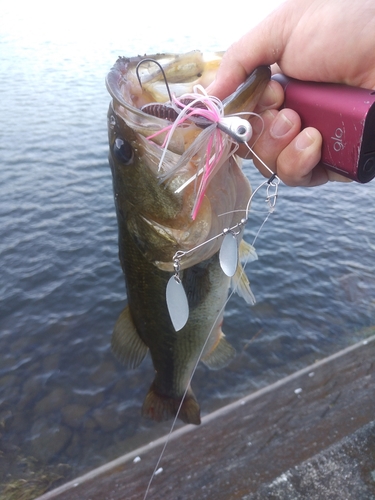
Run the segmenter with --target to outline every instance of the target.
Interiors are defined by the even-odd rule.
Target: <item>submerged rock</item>
[[[90,408],[88,406],[79,404],[69,404],[62,409],[63,422],[70,427],[76,428],[80,427],[85,419],[84,418],[85,414],[89,411]]]
[[[30,442],[31,454],[43,462],[47,462],[62,451],[68,444],[72,436],[72,432],[67,426],[56,424],[51,426],[43,419],[39,419],[34,424],[31,431],[32,436]]]

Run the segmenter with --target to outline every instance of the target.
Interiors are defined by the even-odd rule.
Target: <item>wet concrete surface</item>
[[[199,427],[188,425],[173,433],[158,468],[164,469],[154,477],[147,499],[182,500],[194,499],[237,500],[280,499],[375,499],[375,423],[370,424],[375,418],[375,336],[361,342],[260,390],[205,417]],[[42,496],[37,500],[143,500],[150,477],[167,438],[161,438]]]

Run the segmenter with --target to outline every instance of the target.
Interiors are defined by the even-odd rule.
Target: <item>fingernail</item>
[[[271,108],[277,104],[277,96],[272,87],[268,86],[262,95],[257,104],[257,109],[261,112],[269,108]]]
[[[277,139],[282,137],[283,136],[292,128],[293,124],[283,113],[279,113],[276,118],[270,130],[270,135]]]
[[[306,149],[313,144],[314,140],[314,138],[310,135],[308,131],[305,130],[300,133],[297,139],[296,144],[296,149],[300,150],[304,150]]]

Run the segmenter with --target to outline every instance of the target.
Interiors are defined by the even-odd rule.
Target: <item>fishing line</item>
[[[180,260],[185,256],[196,251],[203,246],[226,234],[228,231],[232,232],[238,228],[241,227],[247,223],[250,209],[251,203],[255,195],[263,186],[267,185],[267,195],[265,200],[268,204],[269,209],[268,210],[267,215],[260,228],[257,234],[258,235],[274,209],[276,202],[279,180],[275,173],[270,178],[261,183],[252,193],[247,204],[246,209],[242,210],[246,213],[246,218],[241,219],[241,221],[233,226],[225,229],[220,233],[203,242],[189,250],[184,251],[180,250],[175,253],[173,257],[173,261]],[[235,211],[225,212],[218,215],[218,217],[233,213],[243,211],[241,210],[237,210]],[[269,194],[270,187],[275,187],[275,194]],[[272,198],[274,201],[270,202]]]
[[[147,497],[157,470],[158,470],[166,449],[170,441],[170,439],[176,425],[179,415],[181,409],[188,391],[191,383],[208,342],[210,338],[218,318],[223,314],[228,303],[236,291],[237,286],[233,287],[224,304],[217,315],[202,347],[193,368],[193,370],[188,382],[175,416],[172,422],[171,427],[166,439],[147,486],[143,500],[147,500]],[[251,256],[248,256],[243,264],[241,271],[241,276],[245,273],[245,269]],[[257,233],[255,240],[270,214],[269,213]]]
[[[273,211],[276,203],[279,180],[275,173],[263,162],[248,144],[252,136],[252,128],[249,122],[237,115],[255,115],[260,118],[264,129],[264,123],[261,117],[255,113],[245,112],[229,116],[224,116],[224,107],[221,101],[213,96],[209,96],[201,85],[193,88],[194,93],[182,95],[179,99],[171,95],[163,69],[159,66],[163,75],[170,99],[170,104],[178,114],[176,120],[171,124],[148,137],[149,140],[162,133],[167,133],[162,146],[163,151],[160,160],[158,170],[161,170],[168,147],[176,128],[188,120],[205,129],[200,133],[200,140],[196,139],[181,157],[179,161],[172,170],[164,174],[162,180],[166,180],[179,168],[205,147],[205,152],[195,174],[182,184],[175,192],[180,193],[188,185],[202,175],[192,214],[194,220],[208,183],[214,171],[219,168],[226,148],[230,144],[234,146],[226,152],[226,158],[233,156],[240,143],[244,143],[250,152],[270,173],[271,177],[262,183],[253,191],[244,210],[246,217],[232,227],[226,228],[219,234],[187,251],[177,251],[173,257],[173,261],[176,272],[172,277],[181,283],[179,276],[180,262],[183,257],[222,236],[232,233],[234,237],[241,235],[243,229],[248,220],[251,203],[255,195],[263,186],[267,186],[267,192],[266,201],[268,205],[268,214],[255,235],[253,244],[257,239],[264,225]],[[176,424],[191,383],[209,340],[220,317],[224,315],[225,308],[231,298],[238,288],[251,256],[249,252],[241,267],[241,271],[237,277],[230,276],[232,289],[214,320],[198,355],[166,439],[147,486],[143,499],[147,499],[153,480],[156,475]],[[141,82],[138,72],[139,64],[135,70],[141,86]]]
[[[233,290],[228,298],[216,317],[203,345],[195,363],[193,369],[192,374],[189,379],[187,386],[183,394],[181,401],[179,405],[175,416],[172,422],[170,430],[168,434],[157,462],[155,466],[147,487],[143,500],[146,500],[147,496],[153,480],[155,476],[165,452],[166,448],[169,443],[171,435],[172,434],[178,419],[179,415],[190,385],[199,363],[203,354],[205,348],[209,340],[215,326],[217,320],[224,311],[226,305],[233,293]]]
[[[216,322],[220,316],[224,313],[225,308],[228,302],[234,293],[235,291],[235,287],[229,295],[226,300],[224,304],[218,313],[208,334],[195,363],[193,369],[192,374],[189,379],[187,386],[184,392],[180,403],[175,416],[172,422],[171,427],[156,464],[153,471],[146,490],[143,500],[146,500],[152,483],[160,464],[163,457],[171,436],[174,430],[176,424],[183,404],[193,378],[204,351],[205,347],[206,347],[215,326]]]
[[[225,302],[216,317],[199,353],[191,374],[172,423],[168,434],[147,486],[143,500],[147,500],[148,494],[157,471],[163,458],[171,437],[176,425],[181,409],[186,397],[193,378],[200,362],[208,342],[212,334],[217,321],[224,312],[229,301],[237,290],[240,279],[245,273],[245,269],[251,257],[248,254],[241,267],[241,273],[235,286],[233,286]],[[268,184],[266,201],[269,203],[269,209],[267,215],[259,228],[253,240],[253,246],[260,233],[273,211],[275,202],[270,205],[269,201],[270,197],[268,193],[269,188],[277,178],[276,174],[272,173],[273,174],[270,178],[259,185],[252,193],[245,211],[247,215],[250,208],[251,201],[255,195],[264,185]],[[172,259],[179,259],[215,239],[225,234],[224,232],[210,239],[190,250],[185,252],[179,250]],[[248,216],[246,220],[242,218],[241,222],[229,229],[230,231],[239,228],[248,221]],[[277,191],[278,182],[275,184]],[[278,193],[271,195],[276,197]],[[265,165],[270,172],[272,171]]]
[[[255,241],[256,241],[259,235],[265,224],[268,220],[271,214],[271,212],[269,212],[259,228],[253,240],[252,245],[253,246],[255,245]]]

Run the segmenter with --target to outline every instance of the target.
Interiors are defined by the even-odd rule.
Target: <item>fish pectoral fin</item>
[[[224,367],[234,358],[236,354],[236,350],[230,345],[226,339],[224,334],[221,331],[221,335],[219,341],[210,353],[209,353],[202,358],[201,359],[202,362],[211,369],[220,369]]]
[[[259,259],[258,258],[255,248],[253,246],[242,239],[239,246],[239,257],[242,262],[246,261],[246,263],[251,262],[252,262]]]
[[[130,312],[129,306],[126,306],[121,313],[115,325],[111,342],[113,352],[120,361],[124,363],[126,367],[132,369],[138,367],[148,352],[148,348],[139,336],[132,319]]]
[[[154,383],[153,383],[144,401],[142,409],[142,415],[147,418],[150,418],[158,422],[170,419],[176,416],[184,422],[198,425],[201,423],[200,414],[200,407],[190,386],[182,403],[180,399],[159,394],[156,389]]]
[[[249,281],[241,265],[242,264],[238,264],[236,271],[234,275],[231,280],[231,287],[238,295],[244,299],[247,304],[254,305],[256,300],[251,290]]]

